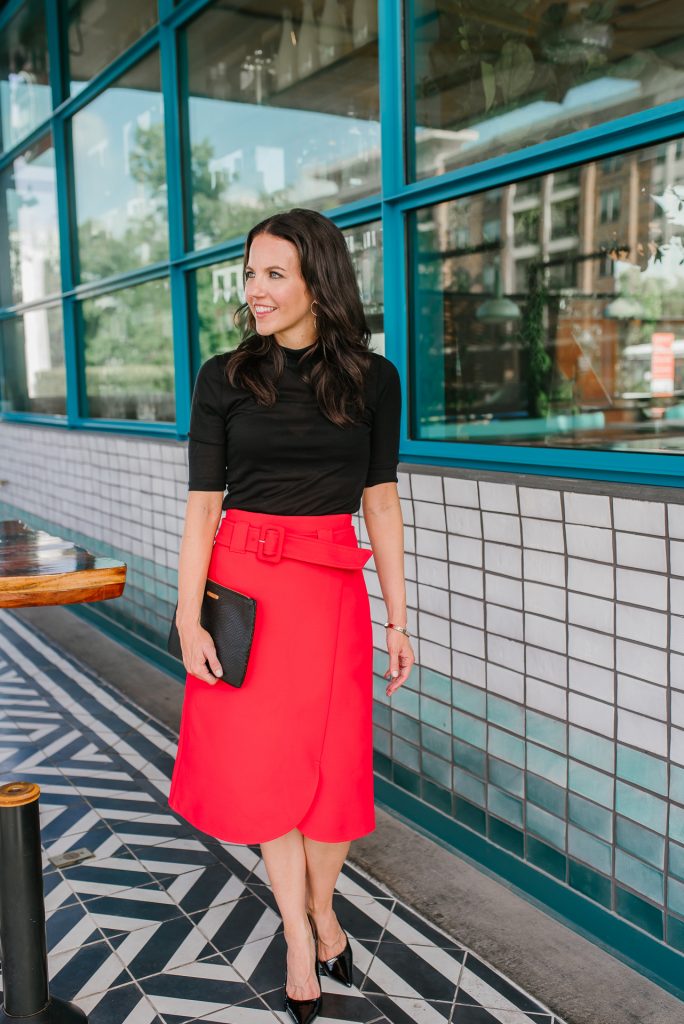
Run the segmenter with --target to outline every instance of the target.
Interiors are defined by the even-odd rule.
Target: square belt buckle
[[[277,563],[281,559],[284,535],[284,530],[283,526],[263,525],[260,528],[260,533],[257,544],[256,555],[259,560]]]

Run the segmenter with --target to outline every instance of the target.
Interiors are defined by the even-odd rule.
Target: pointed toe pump
[[[348,987],[351,987],[353,983],[353,965],[352,952],[347,933],[341,928],[346,940],[346,945],[340,953],[330,959],[324,960],[316,959],[320,969],[321,967],[329,977],[344,984]],[[313,929],[315,927],[310,915],[308,915]]]
[[[311,1024],[321,1011],[322,1001],[322,989],[321,994],[316,998],[299,1000],[291,998],[285,990],[284,1008],[296,1024]],[[315,972],[320,984],[320,967],[317,955],[317,934],[314,922],[309,917],[314,939],[314,962]]]

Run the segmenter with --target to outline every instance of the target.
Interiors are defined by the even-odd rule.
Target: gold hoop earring
[[[313,317],[314,321],[314,330],[317,330],[317,316],[313,312],[312,306],[315,304],[318,305],[318,304],[317,300],[313,300],[310,306],[310,311]]]

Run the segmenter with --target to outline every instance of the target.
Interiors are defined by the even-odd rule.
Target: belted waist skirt
[[[369,598],[362,570],[373,550],[360,547],[350,512],[314,516],[281,515],[228,508],[216,534],[207,575],[216,582],[254,597],[257,603],[253,641],[243,686],[236,688],[221,681],[212,686],[187,672],[178,746],[168,804],[194,826],[224,842],[254,844],[277,838],[296,827],[314,841],[343,842],[374,831],[372,704],[372,628]]]

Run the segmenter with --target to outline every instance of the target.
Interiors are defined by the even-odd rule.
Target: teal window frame
[[[68,94],[65,19],[60,16],[60,0],[45,0],[53,108],[51,116],[11,149],[0,155],[1,170],[24,148],[50,129],[55,149],[62,291],[59,296],[0,310],[0,320],[58,298],[62,302],[67,388],[67,415],[62,417],[6,412],[2,419],[182,440],[187,438],[192,386],[199,364],[196,317],[192,301],[196,268],[242,256],[244,236],[195,252],[185,246],[191,236],[191,208],[183,202],[184,159],[183,138],[187,139],[187,77],[177,42],[181,29],[212,2],[208,0],[158,0],[158,23],[88,83],[74,98]],[[401,462],[668,486],[677,485],[680,472],[672,455],[639,452],[536,448],[531,446],[480,445],[463,441],[424,441],[411,438],[412,400],[409,310],[406,303],[413,268],[408,266],[407,218],[413,210],[517,181],[684,135],[684,98],[679,100],[417,182],[406,175],[411,152],[406,133],[415,130],[406,91],[412,87],[412,0],[378,0],[379,42],[379,78],[382,152],[399,158],[381,160],[381,193],[325,213],[342,229],[381,219],[384,243],[385,354],[399,368],[403,389],[400,453]],[[155,47],[159,47],[167,149],[169,260],[92,284],[78,284],[73,190],[74,171],[69,126],[71,117]],[[170,277],[176,402],[176,424],[90,419],[82,416],[84,385],[83,359],[78,340],[79,302],[114,286],[130,286],[162,276]],[[0,11],[0,32],[20,8],[23,0],[9,0]]]

